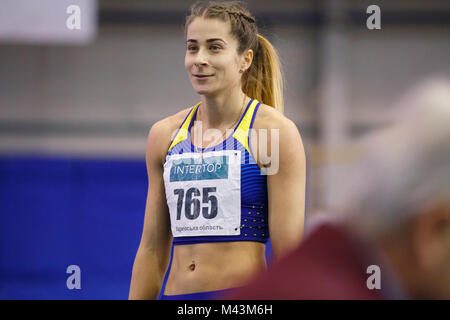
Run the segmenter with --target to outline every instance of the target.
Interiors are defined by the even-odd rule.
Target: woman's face
[[[230,24],[217,19],[206,19],[199,17],[193,20],[188,27],[186,38],[186,45],[185,66],[194,89],[198,94],[205,95],[213,95],[236,87],[241,88],[241,78],[242,74],[239,72],[245,64],[243,57],[237,54],[238,42],[230,33]]]

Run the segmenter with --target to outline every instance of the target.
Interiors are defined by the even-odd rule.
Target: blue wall
[[[127,299],[134,258],[138,247],[143,225],[147,187],[147,175],[144,161],[116,159],[81,159],[64,157],[20,156],[0,156],[0,299]],[[66,272],[68,265],[78,265],[81,269],[81,290],[68,290],[65,282],[69,276]],[[269,248],[267,254],[270,260],[271,253]]]

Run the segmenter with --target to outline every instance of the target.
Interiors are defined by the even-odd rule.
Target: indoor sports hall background
[[[132,267],[142,230],[147,189],[147,177],[144,157],[147,133],[153,123],[197,102],[199,98],[193,90],[184,67],[183,29],[185,16],[192,1],[34,0],[2,0],[0,7],[0,299],[127,299]],[[268,37],[279,51],[285,75],[285,114],[296,123],[303,138],[308,160],[308,203],[306,219],[307,232],[338,201],[345,185],[345,169],[354,154],[341,146],[352,139],[389,122],[389,107],[399,96],[420,80],[438,75],[450,75],[450,3],[445,0],[334,1],[294,0],[248,0],[249,10],[255,14],[261,33]],[[376,3],[381,10],[381,29],[368,29],[366,7]],[[67,268],[72,265],[80,266],[82,288],[69,290]],[[73,20],[73,14],[79,14],[79,21]],[[270,245],[266,255],[271,258]]]

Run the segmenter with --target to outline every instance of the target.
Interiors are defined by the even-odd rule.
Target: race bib
[[[199,153],[187,153],[168,156],[164,168],[164,178],[167,203],[169,208],[172,232],[174,237],[205,236],[223,236],[240,234],[241,213],[240,183],[241,159],[241,152],[234,150],[204,152],[202,159]]]

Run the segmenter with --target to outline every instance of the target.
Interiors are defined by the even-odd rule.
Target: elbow
[[[303,236],[303,232],[288,236],[285,234],[282,236],[271,238],[272,250],[275,262],[280,260],[287,255],[292,252],[299,247],[302,241]]]

